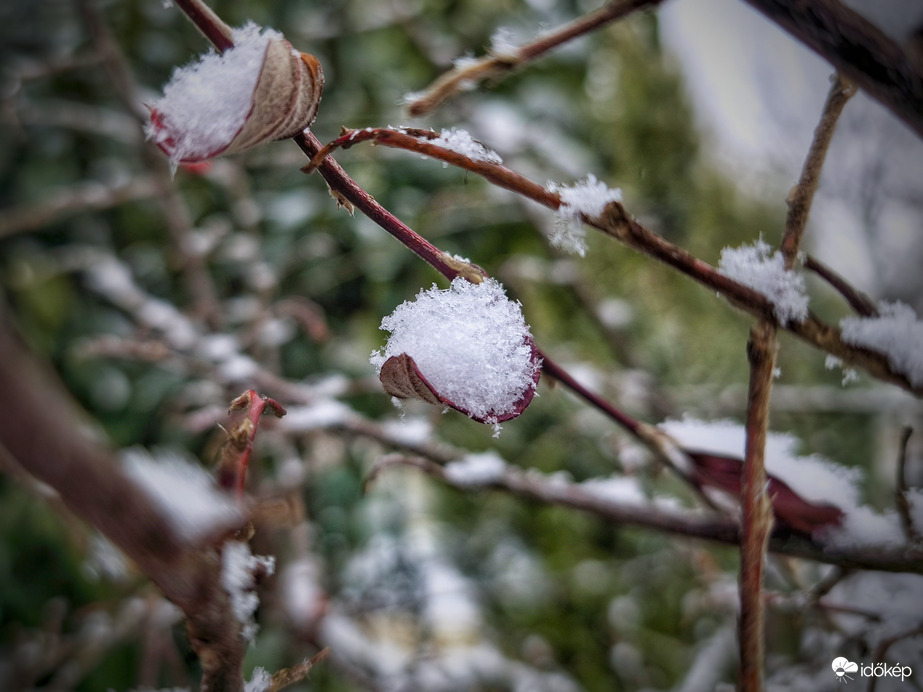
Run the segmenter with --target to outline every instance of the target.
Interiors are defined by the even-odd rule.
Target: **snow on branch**
[[[609,188],[592,174],[588,174],[585,179],[572,186],[564,186],[551,182],[546,188],[552,193],[557,193],[560,197],[560,205],[558,209],[554,232],[550,239],[552,246],[583,257],[586,252],[586,232],[582,224],[582,217],[596,218],[600,216],[609,202],[620,202],[622,198],[621,190]]]
[[[540,361],[519,303],[508,299],[501,284],[490,278],[476,284],[457,277],[446,291],[435,286],[418,294],[414,301],[407,301],[382,320],[381,328],[392,333],[384,349],[373,352],[371,359],[387,392],[398,398],[417,398],[436,404],[448,405],[481,422],[495,424],[519,415],[532,399],[540,371]]]
[[[875,350],[885,354],[892,369],[904,375],[914,387],[923,387],[923,324],[910,306],[899,302],[883,302],[878,305],[879,314],[876,316],[843,318],[840,323],[843,342],[853,345]]]
[[[744,245],[738,248],[723,248],[717,270],[726,276],[765,295],[773,305],[776,318],[783,324],[803,321],[808,315],[808,298],[805,292],[804,280],[801,275],[785,269],[785,259],[780,251],[772,253],[769,245],[760,239],[751,245]]]
[[[323,85],[323,77],[319,63],[314,57],[294,50],[281,34],[251,22],[231,33],[233,46],[222,53],[211,51],[189,65],[175,70],[164,90],[164,96],[150,105],[151,117],[146,133],[169,157],[173,164],[201,161],[221,154],[242,150],[264,142],[292,136],[310,125],[315,115]]]
[[[607,522],[656,530],[675,535],[737,545],[739,540],[739,523],[724,516],[713,516],[697,510],[681,509],[677,500],[669,496],[648,498],[635,479],[618,477],[594,479],[577,484],[564,472],[545,475],[533,469],[524,470],[507,465],[501,471],[499,458],[486,464],[469,458],[444,466],[421,457],[392,454],[381,458],[370,471],[367,483],[391,467],[414,467],[461,491],[497,490],[538,502],[566,507],[594,515]],[[775,535],[770,540],[770,551],[845,567],[886,571],[923,573],[923,550],[895,541],[891,529],[900,530],[890,514],[878,515],[867,507],[859,507],[850,513],[843,529],[834,528],[812,537],[799,534]],[[837,476],[832,471],[816,470],[814,477],[824,482]],[[862,529],[862,522],[869,522],[860,536],[853,531]]]

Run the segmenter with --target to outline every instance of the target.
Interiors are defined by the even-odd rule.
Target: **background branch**
[[[829,62],[848,79],[886,107],[919,135],[923,135],[923,77],[907,59],[903,49],[861,15],[839,0],[803,0],[794,3],[783,0],[745,0],[750,4]]]

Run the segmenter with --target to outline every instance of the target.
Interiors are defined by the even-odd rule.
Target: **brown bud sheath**
[[[320,62],[312,55],[296,51],[286,39],[276,38],[269,41],[263,66],[253,97],[253,108],[247,117],[241,130],[221,153],[231,153],[247,149],[268,141],[288,138],[302,131],[313,122],[321,98],[324,80]]]
[[[320,63],[314,56],[296,51],[282,35],[270,30],[262,31],[252,24],[233,32],[237,45],[220,55],[212,53],[202,56],[198,62],[176,71],[165,89],[165,96],[152,106],[148,136],[177,164],[193,164],[221,154],[237,152],[270,141],[290,137],[306,129],[315,117],[322,92],[324,81]]]

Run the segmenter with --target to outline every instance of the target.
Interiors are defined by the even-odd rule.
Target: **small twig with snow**
[[[495,40],[489,55],[477,60],[461,60],[456,62],[454,69],[444,74],[422,93],[408,96],[407,110],[412,117],[425,115],[459,92],[468,90],[482,80],[496,78],[540,57],[549,51],[567,42],[580,37],[607,24],[624,18],[638,10],[658,5],[663,0],[612,0],[601,8],[555,30],[541,35],[534,41],[517,46],[510,44],[508,40]]]
[[[729,545],[740,545],[740,528],[738,522],[728,518],[709,517],[694,511],[677,509],[673,500],[649,500],[641,492],[630,491],[631,478],[599,479],[595,482],[573,483],[566,473],[547,475],[531,470],[525,471],[505,464],[464,457],[445,466],[419,456],[392,454],[380,458],[372,468],[365,481],[366,488],[384,472],[394,467],[413,467],[463,492],[496,490],[537,502],[566,507],[590,514],[613,524],[643,527],[677,536],[707,540]],[[843,545],[823,538],[792,534],[777,534],[769,539],[769,550],[774,553],[799,557],[848,569],[852,568],[923,574],[923,551],[917,547],[897,546]]]

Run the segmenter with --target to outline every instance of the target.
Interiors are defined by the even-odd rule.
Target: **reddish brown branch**
[[[808,255],[804,259],[803,266],[807,269],[812,271],[834,288],[849,304],[856,313],[864,317],[879,317],[879,312],[873,300],[867,295],[853,286],[842,276],[829,267],[812,256]]]
[[[206,38],[210,42],[222,53],[227,50],[234,47],[231,29],[214,11],[201,0],[176,0],[177,5]]]
[[[741,479],[740,597],[739,634],[740,666],[739,689],[745,692],[758,692],[763,689],[764,659],[764,606],[762,593],[766,553],[773,520],[771,505],[767,490],[768,482],[765,466],[765,450],[768,428],[770,395],[775,361],[776,331],[772,324],[762,321],[752,330],[748,348],[748,356],[750,363],[750,379],[746,426],[746,447]]]
[[[234,490],[238,498],[243,498],[247,469],[261,415],[268,412],[279,419],[286,415],[286,410],[273,399],[259,395],[255,390],[249,389],[233,400],[228,410],[228,415],[238,411],[247,410],[246,416],[230,429],[222,451],[222,456],[217,473],[219,485],[229,490]]]
[[[69,511],[105,535],[186,614],[189,639],[203,663],[203,680],[210,681],[209,689],[239,692],[243,688],[240,670],[247,643],[240,635],[240,623],[235,620],[226,591],[220,585],[221,560],[217,550],[211,545],[191,545],[176,535],[168,519],[141,488],[129,479],[111,453],[85,432],[91,429],[56,378],[33,358],[5,321],[0,324],[0,388],[6,405],[0,418],[0,445],[25,472],[55,490]]]

